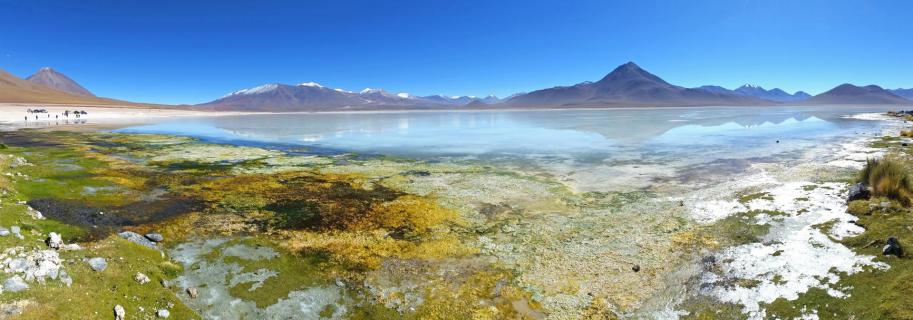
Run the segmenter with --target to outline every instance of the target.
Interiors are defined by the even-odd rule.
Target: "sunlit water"
[[[883,112],[886,108],[812,107],[745,107],[717,108],[661,108],[639,109],[513,111],[350,113],[298,114],[262,114],[181,119],[125,128],[117,131],[133,133],[160,133],[190,136],[213,142],[263,145],[275,147],[305,147],[315,152],[349,152],[428,159],[448,158],[517,163],[535,167],[545,167],[561,176],[565,176],[579,189],[611,188],[618,185],[641,187],[649,185],[651,180],[685,174],[682,169],[708,164],[766,158],[789,159],[805,149],[835,144],[864,135],[877,135],[884,123],[850,118],[853,114]]]

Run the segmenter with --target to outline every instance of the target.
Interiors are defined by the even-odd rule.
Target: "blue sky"
[[[196,103],[208,101],[235,90],[272,82],[295,83],[314,81],[330,87],[357,90],[371,86],[415,94],[500,95],[598,79],[622,63],[632,61],[672,83],[688,87],[711,84],[733,88],[745,83],[818,93],[842,83],[875,84],[890,88],[913,86],[913,1],[788,1],[766,0],[692,1],[406,1],[80,1],[0,0],[0,68],[23,77],[46,65],[67,74],[98,95],[143,102]]]

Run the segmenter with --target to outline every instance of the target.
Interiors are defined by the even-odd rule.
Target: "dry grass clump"
[[[903,130],[900,132],[900,136],[905,137],[913,137],[913,129],[909,130]]]
[[[909,205],[913,199],[913,182],[910,177],[907,168],[904,163],[895,159],[885,158],[883,159],[869,159],[865,166],[859,174],[858,181],[866,184],[871,190],[873,196],[880,197],[886,197],[899,202],[904,205]]]

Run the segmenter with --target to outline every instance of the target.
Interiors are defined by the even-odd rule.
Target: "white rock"
[[[50,232],[47,241],[48,246],[51,248],[56,249],[60,249],[63,245],[63,241],[61,235],[55,232]]]
[[[134,280],[141,284],[145,284],[150,282],[151,281],[149,278],[149,277],[142,273],[138,272],[137,272],[134,277]]]
[[[101,257],[96,257],[94,258],[88,259],[88,263],[93,270],[98,272],[103,271],[107,268],[107,263],[105,259]]]
[[[167,318],[170,316],[170,312],[168,310],[164,309],[159,309],[156,313],[156,315],[160,318]]]
[[[6,291],[13,292],[17,292],[22,291],[28,289],[28,284],[19,276],[14,276],[4,281],[3,286]]]
[[[125,318],[125,309],[120,305],[116,305],[114,308],[115,320],[124,320]]]

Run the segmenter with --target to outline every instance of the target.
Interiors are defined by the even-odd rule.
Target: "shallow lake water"
[[[119,129],[118,132],[172,134],[196,137],[209,141],[234,144],[250,144],[280,147],[307,147],[313,152],[350,152],[424,159],[454,158],[517,164],[540,168],[568,179],[568,183],[580,190],[617,189],[621,186],[646,187],[650,179],[682,176],[700,165],[714,165],[723,170],[745,160],[775,157],[779,160],[790,160],[809,148],[838,143],[864,135],[879,135],[883,122],[857,119],[851,115],[886,111],[883,107],[828,107],[733,107],[572,110],[351,113],[293,114],[258,114],[180,119]]]

